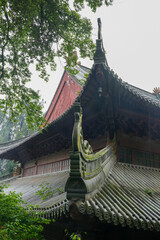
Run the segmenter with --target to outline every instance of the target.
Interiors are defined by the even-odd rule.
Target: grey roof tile
[[[78,204],[79,211],[83,214],[94,215],[100,219],[112,224],[133,227],[160,231],[160,219],[159,215],[160,209],[160,190],[159,186],[160,170],[151,168],[120,163],[116,163],[106,179],[96,194],[90,195],[90,198],[85,201]],[[59,195],[56,193],[51,197],[42,201],[39,196],[35,196],[35,193],[38,189],[39,184],[44,181],[49,182],[53,189],[64,187],[69,175],[69,172],[58,172],[60,173],[55,173],[28,177],[15,179],[10,182],[10,186],[6,191],[14,191],[23,193],[23,198],[31,204],[38,204],[40,208],[35,208],[35,212],[44,212],[43,216],[49,218],[57,218],[68,212],[71,202],[66,199],[66,192]]]
[[[0,144],[0,154],[1,154],[8,151],[13,149],[17,147],[26,142],[32,138],[38,135],[39,134],[41,133],[38,131],[29,136],[16,140]]]
[[[62,172],[52,173],[48,174],[25,177],[23,177],[17,178],[10,181],[9,182],[9,187],[5,189],[6,194],[10,191],[16,191],[16,193],[20,193],[24,194],[22,196],[24,200],[33,205],[39,205],[39,208],[54,208],[56,204],[62,204],[60,203],[66,201],[66,194],[65,192],[61,193],[57,190],[63,190],[64,192],[64,187],[67,179],[69,175],[69,171],[64,171]],[[49,185],[47,185],[53,189],[53,196],[49,197],[48,197],[44,200],[42,200],[40,196],[35,195],[35,194],[40,188],[39,184],[44,183],[42,182],[49,183]]]
[[[81,65],[80,66],[78,65],[73,68],[79,72],[74,76],[68,72],[68,73],[71,77],[73,79],[81,85],[83,79],[85,79],[85,74],[89,74],[91,70],[88,68]]]
[[[94,213],[100,220],[105,220],[109,223],[111,222],[116,225],[121,224],[122,226],[126,226],[139,228],[156,230],[160,231],[160,219],[159,215],[160,209],[160,191],[159,184],[160,174],[160,170],[152,169],[145,167],[136,166],[117,163],[97,193],[87,200],[84,207],[79,209],[81,212],[89,214],[89,215]]]
[[[160,107],[160,98],[159,98],[154,94],[143,89],[141,89],[128,83],[124,81],[120,78],[119,78],[117,74],[107,66],[105,66],[104,69],[111,74],[113,78],[115,78],[118,83],[119,81],[119,84],[131,93],[136,96],[140,98],[145,100],[145,101],[150,103],[155,106]]]

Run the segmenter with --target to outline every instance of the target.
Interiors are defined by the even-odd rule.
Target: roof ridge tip
[[[107,59],[106,60],[105,50],[103,45],[102,30],[101,32],[102,27],[101,20],[100,18],[97,18],[98,28],[98,39],[96,41],[96,50],[94,56],[94,64],[106,64],[104,65],[108,66]]]

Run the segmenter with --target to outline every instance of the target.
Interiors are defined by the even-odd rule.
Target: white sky
[[[96,40],[98,31],[97,22],[97,18],[100,17],[102,24],[102,33],[104,46],[108,63],[111,69],[124,81],[135,86],[146,90],[152,92],[153,88],[160,86],[160,0],[114,0],[113,5],[109,7],[104,6],[98,9],[96,13],[92,13],[87,7],[82,13],[83,15],[91,19],[93,26],[93,39]],[[46,111],[55,92],[64,70],[63,65],[58,59],[57,61],[58,66],[56,72],[51,72],[50,80],[47,84],[41,80],[38,79],[38,75],[33,69],[33,78],[32,87],[35,89],[39,89],[42,97],[46,102],[45,109]],[[81,64],[88,67],[91,67],[93,63],[87,59],[81,59]]]

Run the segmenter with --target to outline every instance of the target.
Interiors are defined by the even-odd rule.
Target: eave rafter
[[[160,120],[156,118],[152,115],[150,113],[146,114],[135,112],[130,110],[130,111],[127,110],[123,108],[119,108],[118,111],[118,113],[116,119],[116,123],[117,129],[122,129],[127,133],[131,133],[131,132],[138,136],[138,135],[142,137],[144,136],[148,136],[148,134],[151,138],[155,138],[155,139],[160,137],[160,127],[159,129],[160,124]]]

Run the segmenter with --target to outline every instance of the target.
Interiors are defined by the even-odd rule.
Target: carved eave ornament
[[[110,169],[114,164],[116,160],[115,147],[115,139],[109,144],[104,148],[98,152],[94,153],[93,152],[92,148],[88,142],[88,141],[83,139],[82,122],[82,110],[80,106],[80,103],[76,102],[75,105],[75,122],[73,130],[72,140],[73,144],[73,150],[70,155],[71,165],[70,176],[66,184],[65,189],[67,193],[67,198],[74,201],[87,199],[90,195],[92,193],[103,183]]]
[[[160,87],[155,87],[153,90],[153,94],[157,96],[156,97],[160,100]]]

